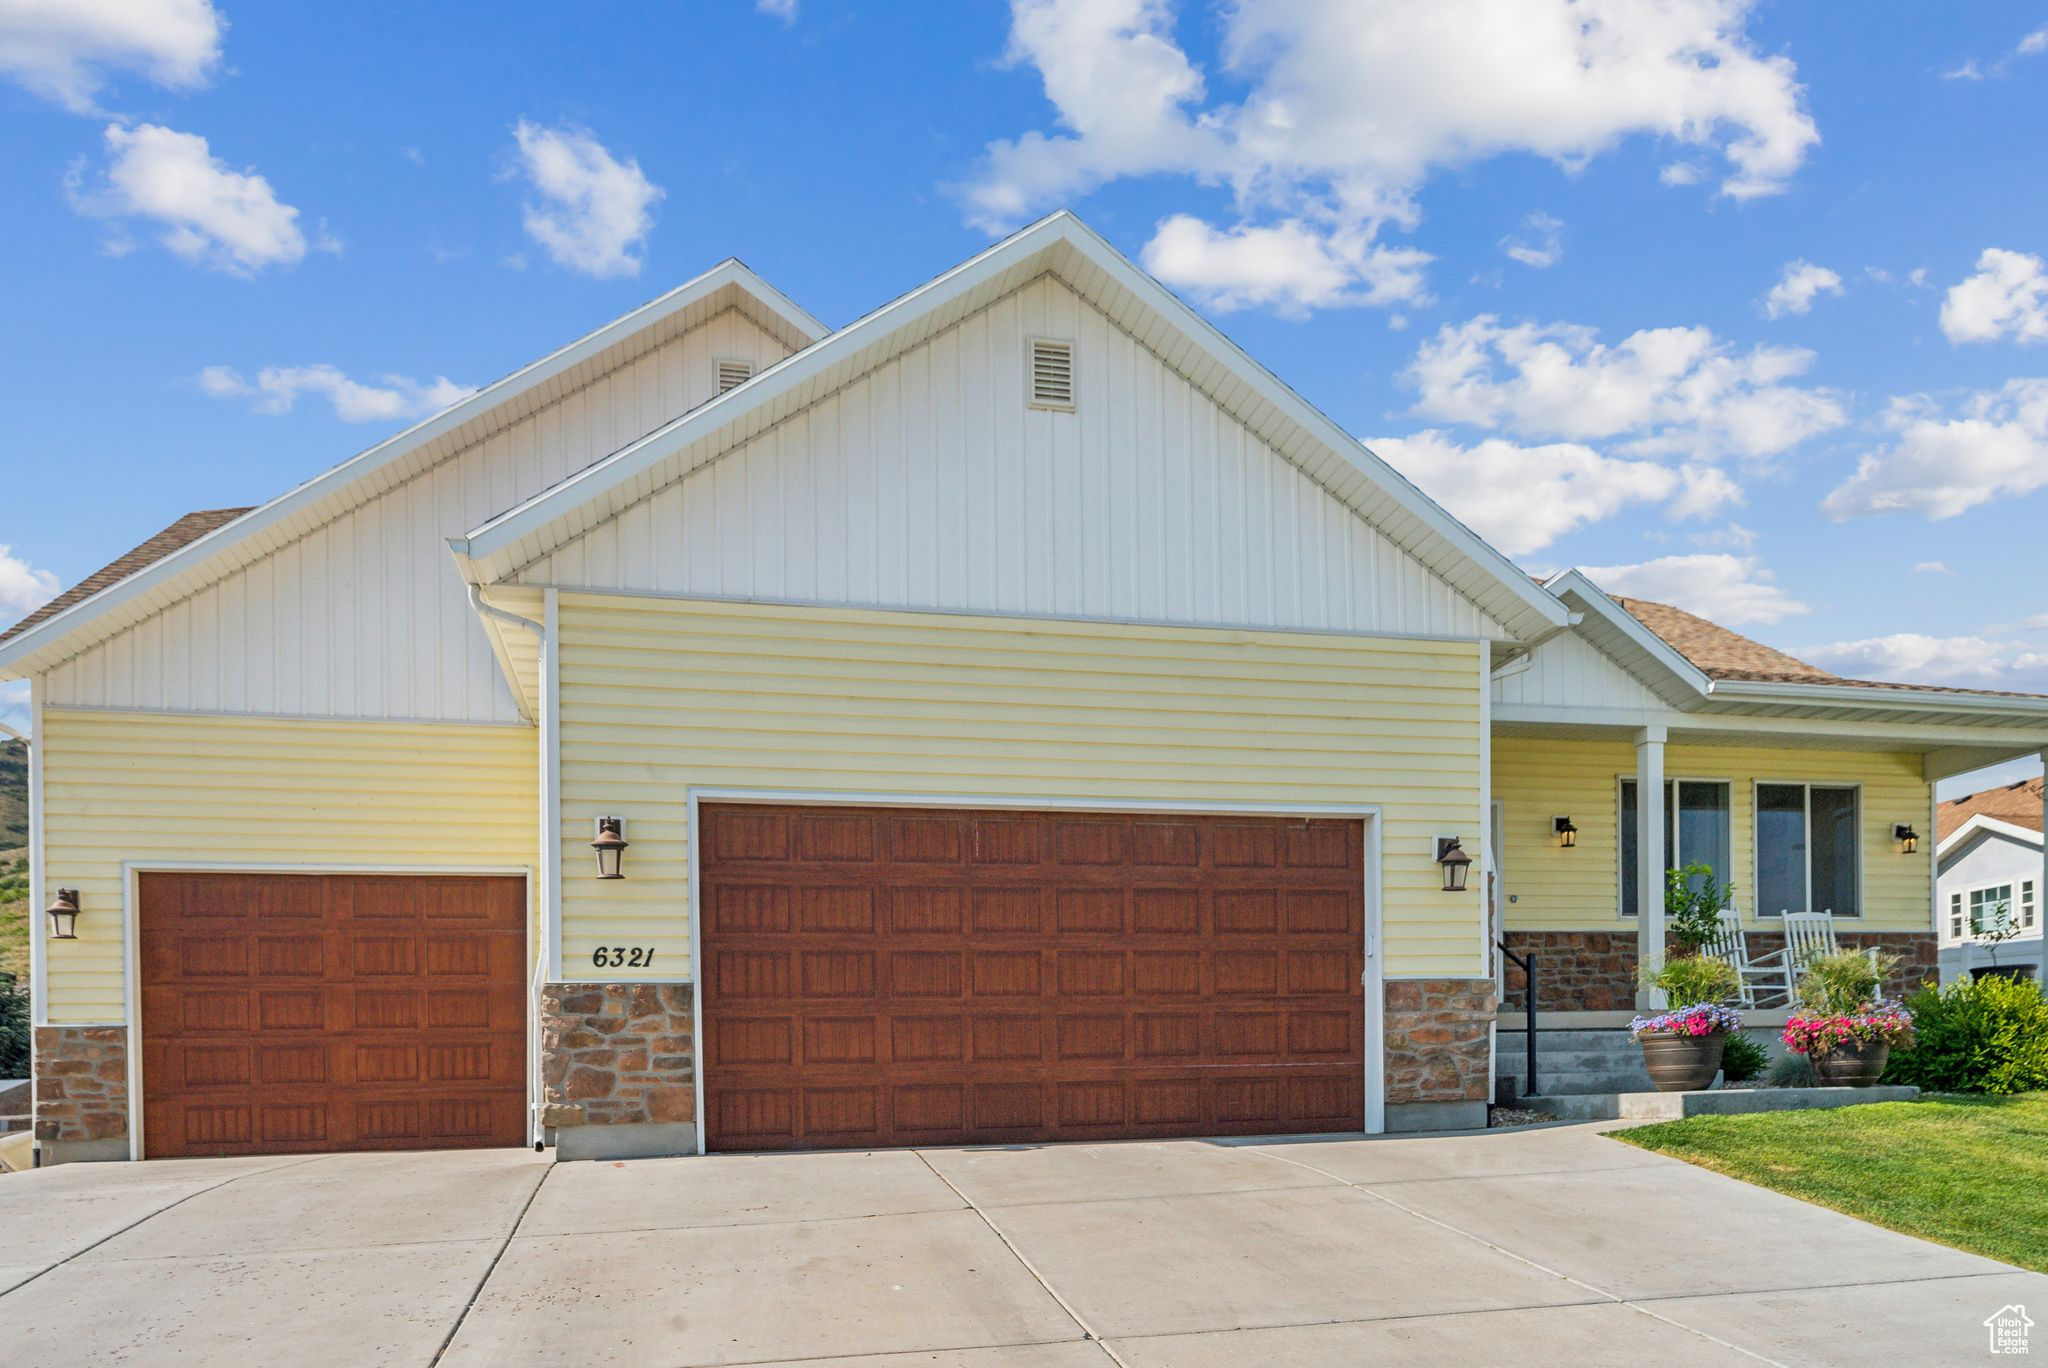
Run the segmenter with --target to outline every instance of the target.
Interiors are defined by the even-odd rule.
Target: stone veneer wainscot
[[[693,991],[691,984],[558,983],[543,986],[541,1004],[542,1125],[555,1135],[559,1157],[684,1151],[682,1138],[695,1121]]]
[[[1473,1128],[1485,1126],[1492,1085],[1492,1028],[1496,1007],[1495,985],[1487,979],[1435,978],[1390,981],[1386,986],[1384,1015],[1387,1121],[1390,1130]]]
[[[46,1164],[81,1159],[123,1159],[128,1158],[129,1108],[127,1027],[125,1025],[43,1025],[33,1029],[35,1092],[34,1136]]]

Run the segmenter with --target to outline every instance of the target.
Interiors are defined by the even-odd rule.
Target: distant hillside
[[[10,739],[0,742],[0,850],[26,846],[28,839],[28,812],[27,789],[28,782],[27,749],[23,743]]]

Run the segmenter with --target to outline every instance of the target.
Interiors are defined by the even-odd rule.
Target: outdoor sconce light
[[[75,923],[80,911],[78,890],[68,888],[59,888],[46,911],[49,921],[49,934],[51,939],[76,939]]]
[[[621,879],[623,854],[629,844],[623,837],[623,819],[615,816],[601,816],[596,819],[596,837],[590,844],[596,855],[600,879]]]
[[[1910,824],[1901,823],[1894,826],[1893,837],[1899,844],[1901,853],[1908,855],[1916,853],[1919,838],[1917,833]]]
[[[1466,889],[1471,857],[1462,850],[1460,837],[1437,837],[1436,842],[1436,861],[1442,869],[1442,887],[1445,892],[1461,892]]]
[[[1553,827],[1559,848],[1572,849],[1576,846],[1578,830],[1569,816],[1559,816],[1553,818]]]

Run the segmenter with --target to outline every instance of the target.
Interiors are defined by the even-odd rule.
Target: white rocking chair
[[[1799,1000],[1799,981],[1811,960],[1840,950],[1831,910],[1816,912],[1794,912],[1786,910],[1781,915],[1785,946],[1750,963],[1766,979],[1776,979],[1781,983],[1786,1006],[1795,1006]],[[1866,951],[1876,964],[1877,950]]]
[[[1738,979],[1735,1003],[1745,1009],[1755,1009],[1759,990],[1770,992],[1782,990],[1782,974],[1775,966],[1752,962],[1749,956],[1741,914],[1736,907],[1730,906],[1721,910],[1718,928],[1714,938],[1704,947],[1702,953],[1726,961],[1735,969]]]

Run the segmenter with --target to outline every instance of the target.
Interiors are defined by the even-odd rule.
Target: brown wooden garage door
[[[1362,1129],[1363,1120],[1363,830],[1358,820],[706,805],[700,815],[707,1144],[716,1150],[785,1149]]]
[[[151,1157],[519,1145],[526,1140],[525,885],[521,878],[156,872],[139,874],[145,1154]]]

